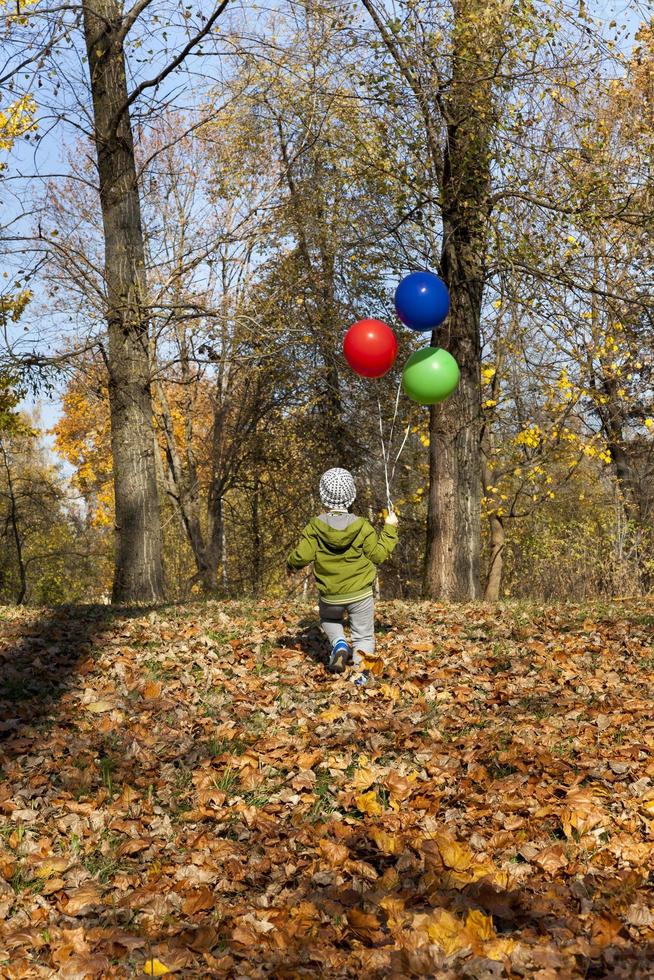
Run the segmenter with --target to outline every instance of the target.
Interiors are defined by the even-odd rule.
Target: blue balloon
[[[406,276],[397,287],[395,295],[395,306],[397,314],[402,323],[416,331],[427,331],[438,327],[447,317],[450,307],[449,291],[443,280],[433,273],[426,271],[419,271]]]

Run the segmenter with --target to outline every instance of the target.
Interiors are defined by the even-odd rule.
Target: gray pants
[[[320,599],[319,606],[321,626],[331,645],[337,640],[345,637],[343,622],[344,613],[348,613],[352,647],[355,652],[354,660],[355,664],[360,660],[356,656],[357,650],[365,654],[373,654],[375,650],[374,623],[374,601],[372,595],[361,600],[343,605],[334,605],[325,603]]]

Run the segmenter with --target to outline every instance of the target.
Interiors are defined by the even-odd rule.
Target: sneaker
[[[370,670],[364,669],[356,674],[353,679],[354,685],[359,688],[372,688],[376,687],[376,681],[373,674]]]
[[[351,656],[351,648],[345,639],[338,639],[333,645],[327,667],[327,670],[332,673],[343,673],[348,662]]]

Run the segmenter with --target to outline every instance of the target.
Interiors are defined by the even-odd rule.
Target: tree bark
[[[107,293],[108,363],[116,522],[116,552],[112,601],[160,601],[164,596],[161,522],[156,478],[155,445],[150,377],[149,334],[146,294],[144,241],[126,79],[122,31],[123,12],[116,0],[90,0],[83,5],[84,32],[88,54],[105,248],[105,276]]]
[[[432,335],[432,345],[446,347],[458,362],[461,374],[459,386],[451,397],[430,409],[429,488],[424,588],[426,597],[463,601],[480,597],[480,499],[481,495],[480,326],[490,205],[490,125],[492,102],[491,78],[486,72],[489,62],[480,63],[471,55],[476,21],[474,2],[455,6],[453,70],[449,96],[444,102],[447,127],[441,183],[443,227],[443,242],[440,271],[450,290],[451,310],[446,326]]]
[[[505,541],[505,531],[503,521],[501,517],[494,513],[489,516],[490,540],[490,550],[489,565],[484,594],[484,600],[495,603],[500,597],[503,570]]]
[[[608,400],[606,405],[600,409],[599,415],[603,432],[610,454],[620,493],[622,508],[626,524],[626,539],[631,558],[635,561],[641,591],[647,592],[651,589],[652,575],[647,565],[643,560],[643,538],[651,531],[651,524],[646,496],[637,470],[625,444],[624,430],[626,421],[619,405],[616,382],[610,381],[602,386]]]
[[[26,568],[22,548],[22,540],[20,532],[16,498],[10,464],[5,446],[0,442],[7,478],[7,483],[10,506],[9,520],[14,540],[19,576],[19,589],[15,601],[16,605],[22,605],[27,591]]]

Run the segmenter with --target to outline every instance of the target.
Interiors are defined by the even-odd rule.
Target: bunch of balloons
[[[395,307],[399,320],[412,330],[424,332],[434,330],[446,319],[450,308],[449,292],[443,280],[432,272],[413,272],[400,282],[395,292]],[[442,402],[456,389],[460,375],[458,364],[448,352],[441,348],[427,347],[416,351],[409,357],[403,369],[402,384],[407,395],[419,404],[428,405]],[[393,330],[381,320],[363,319],[351,326],[345,335],[343,349],[344,355],[351,368],[361,376],[369,378],[383,377],[394,364],[399,349]]]

